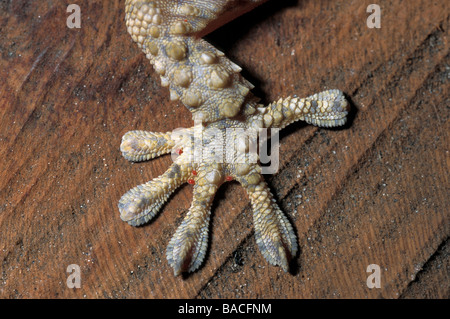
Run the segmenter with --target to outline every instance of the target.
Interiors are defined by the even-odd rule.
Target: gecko
[[[136,44],[143,51],[161,80],[161,85],[169,89],[171,101],[180,101],[192,114],[194,126],[169,132],[129,131],[122,138],[120,149],[125,159],[135,162],[145,161],[166,154],[171,154],[173,162],[165,173],[146,183],[136,186],[122,196],[118,205],[121,219],[134,227],[149,222],[158,212],[174,191],[186,182],[193,186],[193,197],[191,205],[167,246],[166,255],[175,276],[195,271],[202,265],[207,251],[212,200],[219,187],[227,181],[238,181],[249,196],[253,213],[254,237],[261,253],[270,265],[279,266],[287,273],[291,259],[296,256],[298,249],[297,239],[291,224],[277,204],[262,175],[263,171],[255,145],[258,133],[268,129],[277,130],[299,120],[321,127],[334,127],[344,125],[350,107],[341,90],[327,90],[302,99],[295,96],[282,98],[267,105],[261,104],[259,98],[252,93],[253,85],[240,74],[241,68],[201,37],[208,28],[232,15],[239,6],[253,7],[264,1],[255,0],[125,0],[125,18],[127,30]]]

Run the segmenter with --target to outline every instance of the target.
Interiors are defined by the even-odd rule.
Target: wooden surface
[[[243,74],[257,86],[256,92],[267,102],[288,95],[306,96],[330,87],[344,90],[352,104],[351,122],[342,129],[321,129],[296,122],[281,133],[280,171],[266,178],[281,206],[295,226],[300,249],[292,275],[268,264],[259,253],[253,235],[251,209],[246,195],[236,182],[222,186],[213,204],[210,249],[202,268],[186,278],[174,277],[165,257],[165,248],[191,202],[191,185],[180,188],[151,224],[135,229],[120,220],[116,202],[127,190],[164,172],[172,161],[166,156],[146,163],[130,164],[119,153],[120,136],[132,129],[163,131],[192,125],[190,114],[184,107],[169,101],[168,92],[125,30],[123,0],[73,1],[81,6],[82,29],[66,28],[68,0],[22,1],[0,1],[0,262],[0,298],[389,298],[449,298],[449,159],[449,1],[377,1],[381,8],[381,29],[368,29],[366,8],[373,1],[272,1],[207,36],[244,69]],[[81,266],[81,289],[68,289],[66,267],[72,263]],[[381,266],[381,288],[368,289],[366,282],[370,263]]]

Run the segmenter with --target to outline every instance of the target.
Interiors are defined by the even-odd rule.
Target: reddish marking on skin
[[[226,176],[225,180],[226,178],[226,181],[232,181],[233,179],[233,177],[231,176]]]
[[[179,149],[175,152],[179,155],[181,155],[183,152],[183,150],[181,149]]]
[[[194,185],[195,183],[194,179],[189,179],[188,182],[189,184]]]
[[[197,171],[193,170],[192,173],[192,175],[196,176],[197,175]]]

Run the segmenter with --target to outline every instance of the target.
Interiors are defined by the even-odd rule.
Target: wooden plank
[[[281,137],[280,171],[266,178],[281,206],[295,226],[301,250],[291,275],[267,264],[254,242],[250,206],[242,189],[235,182],[224,185],[214,200],[209,254],[202,268],[187,278],[174,277],[165,257],[165,248],[191,202],[191,186],[179,189],[151,224],[134,229],[120,220],[116,202],[125,191],[166,171],[171,159],[165,156],[146,163],[132,164],[122,158],[118,149],[122,134],[131,129],[166,131],[192,125],[190,113],[183,107],[169,101],[167,89],[161,88],[158,77],[125,31],[123,0],[81,2],[82,29],[66,28],[66,4],[52,0],[43,2],[15,1],[0,4],[0,56],[0,192],[1,266],[0,297],[5,298],[95,298],[114,297],[137,298],[389,298],[449,298],[449,269],[448,248],[449,224],[448,140],[449,124],[448,45],[449,7],[447,1],[410,1],[407,6],[395,1],[378,1],[382,9],[381,29],[371,29],[366,26],[367,1],[271,1],[207,36],[245,70],[243,74],[257,86],[256,91],[267,102],[289,95],[306,96],[330,87],[346,91],[354,110],[351,121],[344,129],[326,130],[297,123],[284,130]],[[81,289],[68,289],[66,267],[78,263],[82,276]],[[381,288],[369,289],[366,284],[368,264],[381,266]]]

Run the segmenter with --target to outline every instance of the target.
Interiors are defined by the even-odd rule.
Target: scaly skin
[[[258,104],[258,100],[250,91],[253,86],[239,74],[241,69],[208,43],[195,35],[203,33],[206,27],[233,10],[237,4],[256,4],[261,0],[217,0],[167,1],[126,0],[126,24],[133,39],[144,52],[161,78],[162,85],[169,87],[171,100],[180,100],[193,114],[195,125],[188,129],[165,133],[134,131],[128,132],[122,139],[121,150],[125,158],[132,161],[141,161],[172,152],[174,162],[164,174],[147,183],[134,188],[120,198],[119,209],[123,220],[134,226],[138,226],[150,220],[177,187],[187,182],[193,185],[193,201],[190,209],[168,245],[167,258],[176,275],[196,270],[201,264],[206,254],[211,203],[216,192],[222,183],[232,180],[238,181],[248,193],[252,206],[256,240],[262,254],[270,264],[281,266],[284,271],[288,271],[290,259],[297,254],[297,241],[292,227],[276,203],[261,174],[261,169],[254,149],[256,133],[261,129],[282,128],[295,121],[302,120],[317,126],[332,127],[345,124],[348,105],[341,92],[336,89],[322,92],[303,99],[292,97],[281,99],[266,106]]]

